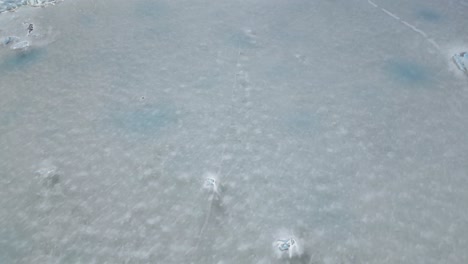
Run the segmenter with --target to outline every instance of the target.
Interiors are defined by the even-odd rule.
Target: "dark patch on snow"
[[[441,15],[435,11],[430,9],[422,9],[417,12],[417,16],[422,19],[429,22],[437,22],[441,19]]]
[[[423,66],[413,62],[401,60],[395,60],[387,63],[384,68],[389,75],[394,79],[400,82],[414,84],[428,82],[430,74],[428,70]]]

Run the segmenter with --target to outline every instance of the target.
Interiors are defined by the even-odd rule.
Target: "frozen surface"
[[[101,1],[71,0],[45,8],[24,7],[0,14],[0,36],[29,42],[26,50],[19,51],[0,45],[0,263],[263,263],[305,263],[326,264],[359,263],[468,263],[468,77],[453,64],[452,55],[468,50],[468,0],[332,0],[242,0],[238,1],[168,0]],[[298,247],[293,253],[277,254],[277,241],[293,239]],[[28,35],[28,25],[32,23],[35,29]]]

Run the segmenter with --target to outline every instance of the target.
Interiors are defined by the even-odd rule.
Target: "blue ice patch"
[[[428,70],[424,67],[416,63],[405,61],[390,61],[384,68],[392,78],[401,82],[414,84],[426,82],[429,78]]]
[[[309,130],[315,127],[315,122],[314,117],[312,114],[305,112],[297,112],[290,115],[287,120],[288,125],[298,129],[305,130]]]
[[[317,133],[323,129],[322,124],[319,119],[313,112],[309,112],[304,110],[300,110],[292,112],[284,113],[283,117],[282,117],[280,125],[290,134],[299,137],[306,136],[306,137]]]
[[[238,31],[230,34],[228,40],[233,46],[244,49],[249,49],[256,48],[257,46],[257,41],[255,37],[254,36],[242,31]]]
[[[174,26],[171,24],[174,20],[169,19],[170,8],[166,2],[155,0],[146,0],[142,1],[135,1],[134,14],[140,21],[141,19],[146,20],[141,23],[141,27],[133,32],[133,37],[135,41],[140,41],[145,42],[171,36],[171,34],[175,34],[173,28]]]
[[[45,49],[30,48],[30,50],[17,52],[18,51],[8,50],[9,55],[7,53],[4,57],[0,57],[0,71],[4,72],[17,70],[21,70],[27,67],[36,63],[40,60],[45,56]]]
[[[303,78],[307,73],[304,68],[297,65],[293,63],[289,60],[282,60],[274,63],[267,68],[264,73],[267,78],[273,81],[281,83],[287,83],[298,78]]]
[[[86,27],[91,27],[95,25],[96,23],[96,17],[92,15],[88,14],[90,13],[84,13],[86,14],[81,14],[78,20],[80,24]]]
[[[177,115],[170,106],[156,106],[155,105],[142,107],[141,109],[130,110],[125,112],[119,111],[112,116],[112,123],[116,129],[125,134],[134,134],[148,136],[155,135],[172,124],[175,124],[177,120]]]
[[[162,1],[152,0],[146,0],[144,1],[136,1],[135,4],[135,10],[136,14],[138,17],[159,18],[165,15],[165,14],[168,10],[168,8],[167,4],[163,3]]]
[[[421,18],[426,21],[432,22],[436,22],[440,20],[441,16],[436,12],[430,9],[423,9],[419,11],[418,10],[417,16]]]
[[[18,111],[2,111],[0,114],[0,131],[7,128],[17,120],[19,116]]]

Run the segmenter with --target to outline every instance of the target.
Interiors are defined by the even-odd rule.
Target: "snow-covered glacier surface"
[[[468,51],[468,0],[345,0],[242,0],[236,1],[176,0],[145,0],[123,1],[69,0],[44,8],[23,7],[0,14],[0,263],[234,263],[304,263],[325,264],[372,263],[468,263],[468,77],[452,62],[452,55]],[[5,5],[16,1],[0,1]]]

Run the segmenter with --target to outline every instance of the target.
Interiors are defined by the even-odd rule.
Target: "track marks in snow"
[[[375,8],[377,8],[388,16],[401,23],[406,27],[410,29],[414,32],[420,35],[429,43],[435,48],[440,51],[440,47],[438,43],[433,39],[429,37],[427,33],[426,33],[422,30],[408,22],[402,19],[398,16],[390,11],[386,9],[381,7],[371,0],[368,0],[368,3]]]

